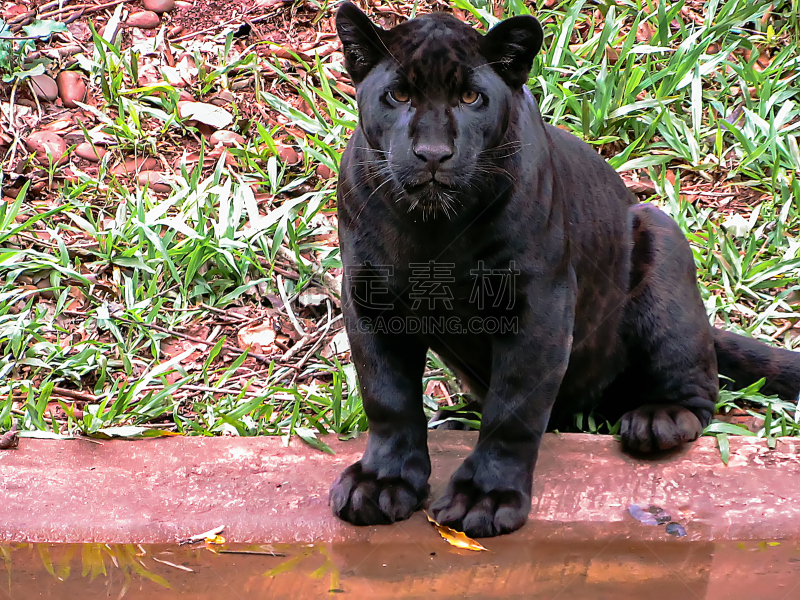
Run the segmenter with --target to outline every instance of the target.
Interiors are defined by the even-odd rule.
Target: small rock
[[[172,188],[167,181],[164,174],[159,172],[148,170],[140,172],[137,179],[140,186],[143,187],[147,185],[151,189],[156,192],[162,193],[166,193],[170,192]]]
[[[156,29],[161,23],[159,15],[154,12],[148,10],[135,13],[129,16],[126,22],[127,26],[136,27],[140,29]]]
[[[188,91],[181,89],[179,89],[179,101],[182,102],[194,102],[195,100],[193,96]]]
[[[2,13],[2,18],[5,22],[29,11],[24,5],[15,4],[6,8]]]
[[[316,171],[315,171],[318,178],[327,180],[335,176],[335,173],[328,167],[321,164],[317,166]]]
[[[139,157],[134,159],[129,159],[124,162],[117,165],[111,169],[111,173],[115,175],[121,175],[134,172],[154,169],[158,164],[155,158],[151,157]]]
[[[50,102],[54,101],[58,96],[59,90],[56,81],[51,77],[45,74],[44,74],[31,77],[31,83],[37,98],[46,100]]]
[[[171,11],[175,8],[175,0],[143,0],[144,8],[155,13],[160,14]]]
[[[90,143],[84,142],[77,145],[73,152],[79,157],[92,162],[97,162],[101,160],[107,152],[107,150],[99,146],[94,146]]]
[[[687,533],[683,526],[676,522],[669,522],[666,526],[666,532],[670,535],[677,537],[686,537]]]
[[[216,130],[210,137],[210,143],[214,146],[221,143],[225,146],[244,145],[246,140],[240,135],[234,132],[227,130]]]
[[[167,34],[168,38],[174,38],[179,36],[183,33],[184,29],[185,28],[181,25],[176,25],[178,26],[173,27],[169,30]]]
[[[194,5],[192,2],[188,2],[184,0],[176,0],[175,4],[179,8],[186,10],[186,9],[190,9],[194,7]]]
[[[59,175],[63,179],[65,184],[76,185],[80,183],[80,177],[73,171],[67,167],[60,172]]]
[[[227,150],[224,146],[218,146],[210,151],[207,155],[209,159],[215,160],[218,159],[224,155],[224,161],[227,166],[236,166],[239,164],[236,160]]]
[[[279,156],[281,160],[290,166],[293,166],[298,164],[302,161],[302,157],[290,146],[282,145],[277,146]]]
[[[42,165],[49,165],[51,159],[56,164],[64,164],[67,160],[66,153],[67,147],[65,142],[59,135],[52,132],[44,131],[41,131],[32,133],[26,140],[26,144],[29,150],[36,154],[36,158]],[[47,158],[49,153],[51,158]]]
[[[232,90],[241,90],[250,87],[252,83],[251,79],[244,78],[242,79],[238,79],[233,81],[228,84]]]
[[[47,180],[44,179],[32,184],[29,188],[29,192],[34,195],[39,195],[44,191],[47,186]]]
[[[87,88],[80,73],[73,71],[61,71],[57,78],[57,82],[59,95],[65,107],[70,108],[78,108],[77,102],[84,102],[86,98]]]

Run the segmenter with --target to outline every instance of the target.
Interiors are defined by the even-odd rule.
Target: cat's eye
[[[474,104],[478,101],[480,97],[479,93],[473,90],[469,90],[462,93],[461,100],[465,104]]]
[[[400,103],[405,103],[409,101],[410,97],[409,93],[400,89],[390,90],[389,95],[395,102]]]

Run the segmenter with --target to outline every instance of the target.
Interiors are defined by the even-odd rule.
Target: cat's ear
[[[336,28],[343,47],[346,68],[354,84],[358,85],[381,59],[385,56],[386,48],[381,36],[385,31],[374,25],[365,14],[354,3],[346,2],[341,5],[336,14]]]
[[[490,30],[482,39],[481,51],[494,69],[506,82],[511,88],[518,88],[525,84],[528,78],[535,56],[540,50],[543,39],[543,30],[537,19],[531,16],[517,16],[502,21]]]

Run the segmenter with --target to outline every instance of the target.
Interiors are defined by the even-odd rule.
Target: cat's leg
[[[362,458],[345,469],[331,487],[329,501],[336,516],[357,525],[384,524],[407,518],[421,506],[429,491],[428,480],[431,470],[427,441],[427,425],[422,402],[422,379],[428,347],[412,335],[404,333],[390,333],[373,330],[358,305],[345,299],[343,305],[352,359],[358,374],[365,412],[368,418],[369,432],[367,447]]]
[[[626,327],[630,355],[637,358],[641,370],[636,380],[643,382],[639,392],[642,405],[622,415],[620,435],[624,448],[636,452],[649,452],[669,449],[697,438],[712,418],[718,393],[717,366],[712,334],[697,286],[695,266],[690,246],[677,224],[667,215],[655,207],[646,204],[631,207],[634,244],[632,254],[630,294],[626,311]]]

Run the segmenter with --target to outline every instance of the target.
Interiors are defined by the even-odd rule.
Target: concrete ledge
[[[109,442],[21,440],[18,450],[0,451],[0,541],[143,543],[171,542],[224,524],[229,542],[372,542],[435,535],[422,514],[393,526],[357,528],[334,519],[327,505],[328,487],[340,470],[361,456],[366,437],[349,442],[327,439],[337,456],[323,454],[294,439],[288,448],[278,438],[174,438]],[[512,537],[520,541],[625,538],[645,541],[670,539],[661,527],[644,526],[627,514],[629,504],[660,505],[685,527],[691,540],[755,540],[800,538],[800,440],[779,440],[776,450],[769,450],[763,440],[731,438],[730,465],[721,462],[714,438],[705,438],[676,453],[653,460],[638,460],[622,453],[617,442],[609,437],[576,434],[546,435],[534,481],[534,501],[529,523]],[[434,431],[428,436],[433,463],[432,489],[434,498],[477,439],[476,433]]]

